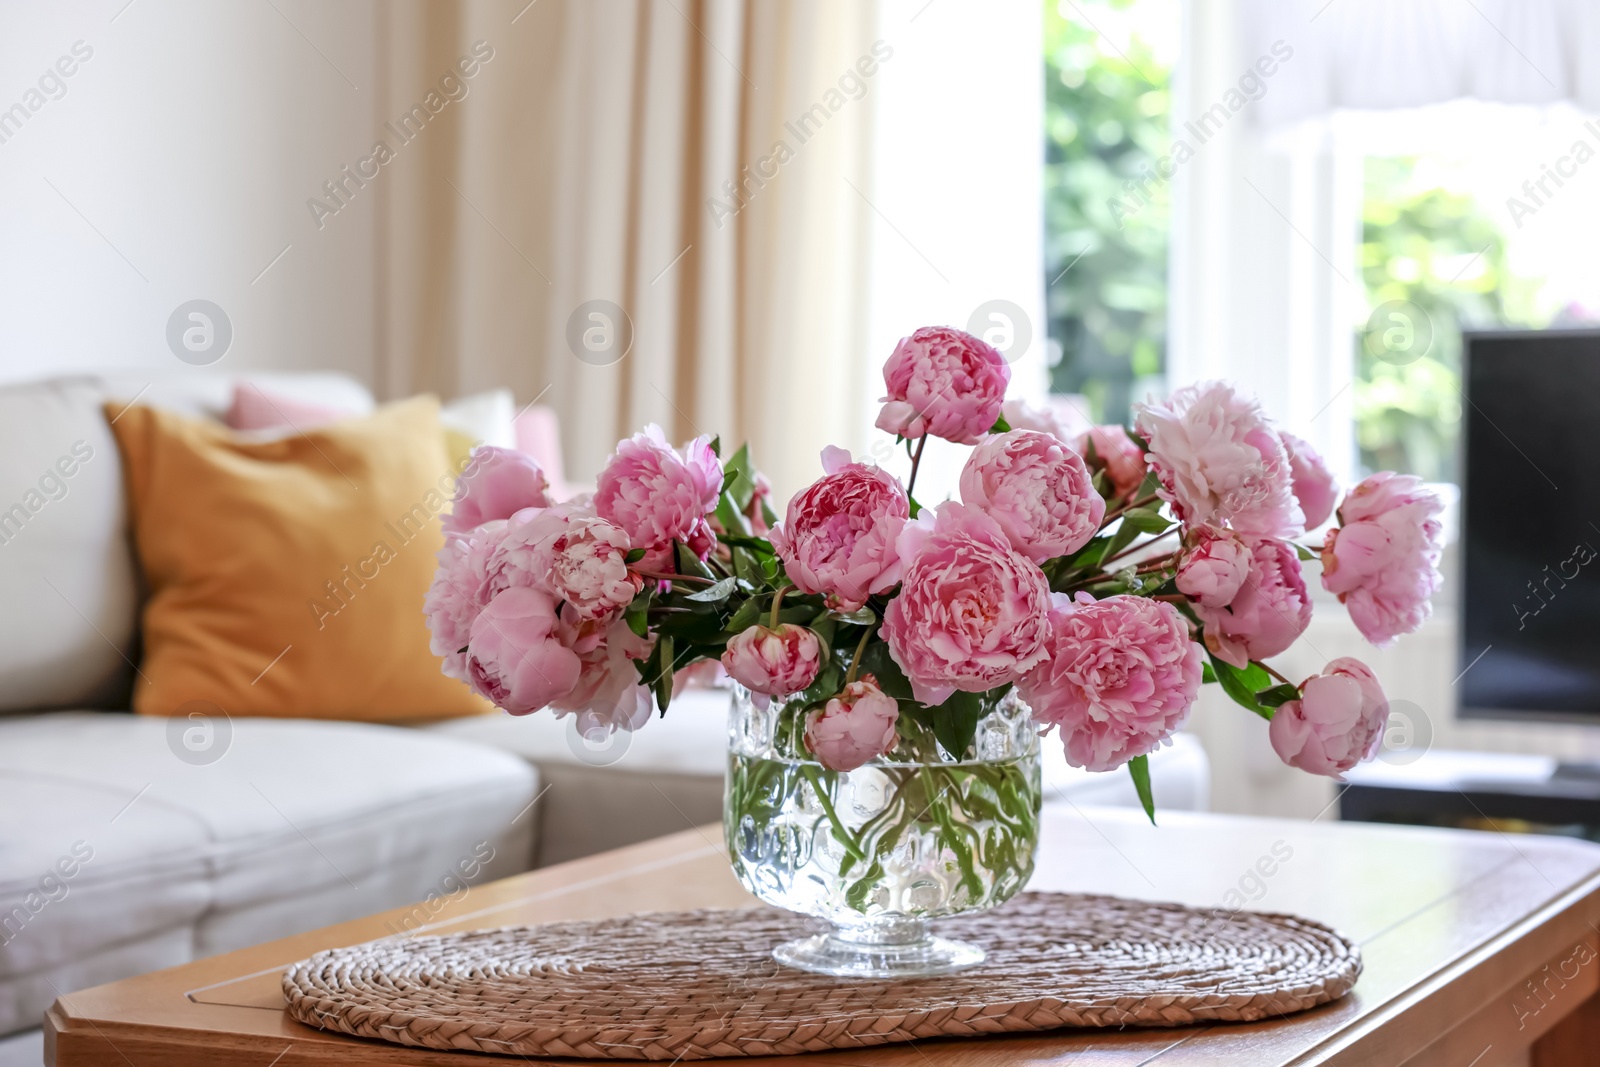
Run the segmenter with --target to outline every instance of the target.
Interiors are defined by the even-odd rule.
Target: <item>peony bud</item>
[[[1218,527],[1202,526],[1194,529],[1190,535],[1191,545],[1183,556],[1176,573],[1175,583],[1182,593],[1203,605],[1213,608],[1223,608],[1230,604],[1249,575],[1251,567],[1251,551],[1248,545],[1230,531]]]
[[[781,624],[775,630],[759,625],[750,627],[731,638],[721,658],[722,666],[734,680],[753,692],[770,696],[780,696],[805,690],[815,679],[820,666],[821,648],[819,640],[811,630],[794,624]]]
[[[1273,748],[1286,764],[1313,773],[1338,777],[1361,762],[1373,757],[1381,746],[1389,712],[1388,702],[1376,678],[1364,664],[1350,657],[1330,661],[1323,675],[1314,677],[1301,685],[1301,699],[1287,702],[1276,710],[1268,731]]]
[[[836,771],[851,771],[892,749],[896,742],[896,724],[899,713],[897,702],[881,690],[872,674],[865,674],[853,682],[849,683],[819,711],[812,714],[805,728],[805,744],[824,766]]]

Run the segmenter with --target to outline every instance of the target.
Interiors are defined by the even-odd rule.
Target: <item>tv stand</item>
[[[1349,785],[1339,798],[1340,818],[1345,820],[1552,833],[1600,841],[1600,764],[1585,762],[1560,763],[1552,757],[1435,750],[1404,766],[1393,766],[1380,761],[1358,767],[1347,775]]]

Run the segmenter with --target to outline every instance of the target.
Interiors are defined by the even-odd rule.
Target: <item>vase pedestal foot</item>
[[[932,936],[926,921],[915,917],[877,920],[852,926],[837,925],[831,932],[785,943],[772,950],[774,959],[787,966],[816,973],[842,977],[877,978],[911,978],[946,974],[979,965],[987,956],[982,948],[968,943]]]

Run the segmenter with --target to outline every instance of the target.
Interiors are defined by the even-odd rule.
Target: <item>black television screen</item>
[[[1460,707],[1463,717],[1532,718],[1600,718],[1600,331],[1468,333],[1464,339],[1462,570]]]

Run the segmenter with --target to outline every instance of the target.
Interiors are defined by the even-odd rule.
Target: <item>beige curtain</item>
[[[618,438],[653,420],[676,439],[719,432],[730,449],[745,439],[783,494],[818,475],[817,452],[829,442],[860,448],[860,395],[880,384],[863,344],[870,209],[855,189],[868,189],[872,92],[852,93],[873,52],[876,5],[846,0],[524,0],[382,4],[379,123],[401,116],[481,41],[493,54],[378,178],[378,388],[391,397],[427,389],[448,396],[509,385],[523,404],[538,398],[560,413],[569,478],[591,479]],[[568,342],[570,320],[592,300],[623,308],[632,328],[632,347],[617,361]],[[618,329],[601,310],[601,320],[581,315],[575,331]]]

